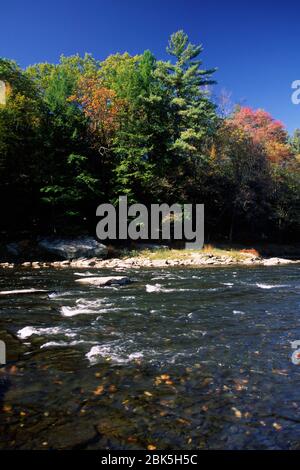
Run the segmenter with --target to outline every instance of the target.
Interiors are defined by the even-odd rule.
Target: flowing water
[[[300,265],[283,267],[142,269],[126,272],[134,282],[127,286],[102,288],[77,284],[75,280],[84,275],[120,275],[120,272],[105,270],[18,270],[2,270],[0,274],[0,289],[46,288],[52,293],[0,298],[0,339],[6,341],[8,364],[0,368],[0,449],[143,449],[151,445],[159,449],[300,449],[300,368],[291,362],[291,341],[300,340]]]

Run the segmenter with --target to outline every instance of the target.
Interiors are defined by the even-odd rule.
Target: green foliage
[[[61,56],[58,64],[41,63],[29,67],[24,71],[13,61],[0,58],[0,77],[8,86],[6,105],[0,107],[0,194],[5,203],[1,220],[1,232],[29,231],[37,234],[55,232],[94,231],[96,207],[102,202],[116,201],[119,195],[126,194],[131,202],[205,203],[207,239],[215,238],[237,240],[257,239],[292,240],[299,238],[300,189],[299,182],[300,134],[298,129],[289,142],[278,143],[269,131],[266,145],[265,113],[261,111],[254,113],[250,108],[240,109],[230,118],[219,117],[209,90],[214,83],[213,76],[216,69],[206,69],[201,62],[202,46],[190,43],[186,34],[182,30],[171,35],[167,49],[170,61],[158,61],[150,50],[135,56],[117,53],[100,62],[90,55]],[[279,129],[284,128],[268,114],[268,122]],[[89,103],[76,99],[80,94],[89,98]],[[87,96],[88,86],[93,86],[93,93]],[[278,156],[271,164],[270,155]],[[254,115],[256,122],[247,123]],[[248,123],[252,132],[247,131]]]
[[[293,136],[291,140],[291,144],[294,151],[296,155],[300,156],[300,129],[296,129]]]

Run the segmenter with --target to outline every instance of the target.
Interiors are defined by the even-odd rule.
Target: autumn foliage
[[[94,233],[96,207],[101,203],[116,202],[120,195],[127,195],[129,202],[158,203],[203,203],[205,207],[205,226],[207,241],[246,241],[263,240],[288,241],[299,240],[300,222],[299,214],[300,194],[300,130],[290,137],[283,124],[274,118],[266,111],[231,105],[229,96],[223,96],[223,103],[219,111],[208,87],[214,84],[214,69],[207,69],[202,62],[202,46],[191,43],[183,30],[171,35],[167,49],[171,60],[159,60],[150,50],[138,55],[114,53],[101,62],[89,54],[61,57],[58,63],[40,63],[22,70],[12,61],[0,58],[0,80],[12,85],[6,105],[0,107],[0,197],[5,202],[0,227],[2,233],[32,232],[41,233]]]
[[[97,76],[93,77],[87,77],[83,76],[79,81],[75,94],[70,97],[70,101],[78,103],[81,107],[84,114],[88,117],[92,133],[97,136],[98,140],[104,145],[108,146],[113,136],[119,125],[118,117],[125,104],[125,100],[118,98],[115,91],[104,86],[102,82]]]
[[[292,153],[290,145],[288,143],[288,134],[283,125],[280,121],[276,120],[267,112],[263,110],[254,110],[249,107],[242,107],[235,112],[231,118],[227,120],[227,125],[240,130],[245,133],[245,135],[251,138],[254,144],[259,145],[266,153],[268,160],[273,163],[278,164],[288,160]]]

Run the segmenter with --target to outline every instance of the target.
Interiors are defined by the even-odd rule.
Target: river
[[[0,367],[0,449],[300,449],[300,368],[291,362],[291,341],[300,340],[300,265],[272,267],[246,267],[139,269],[126,272],[134,282],[128,286],[102,288],[77,284],[74,280],[87,275],[120,275],[120,272],[106,270],[38,269],[0,270],[0,290],[10,289],[43,288],[50,291],[49,295],[41,294],[0,298],[0,336],[7,344],[8,365]]]

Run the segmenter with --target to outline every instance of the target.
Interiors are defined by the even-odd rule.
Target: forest
[[[269,241],[281,243],[293,243],[299,239],[300,229],[300,129],[290,136],[284,126],[266,111],[240,105],[226,106],[226,100],[214,98],[215,69],[206,69],[201,60],[203,46],[192,44],[182,30],[171,35],[167,48],[169,61],[158,60],[149,49],[140,55],[116,53],[99,62],[92,54],[61,56],[59,63],[40,63],[21,69],[14,60],[0,58],[0,80],[5,83],[6,102],[0,105],[0,157],[1,239],[57,234],[62,235],[95,234],[96,208],[101,203],[116,203],[120,195],[127,195],[129,203],[194,203],[205,204],[205,241],[242,242]]]

